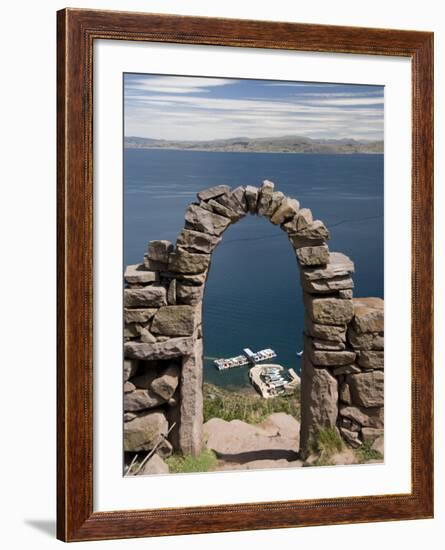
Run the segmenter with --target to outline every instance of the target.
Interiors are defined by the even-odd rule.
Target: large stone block
[[[207,210],[197,205],[192,204],[188,208],[185,215],[185,219],[188,225],[187,228],[196,230],[216,236],[220,236],[231,223],[231,220],[225,217]]]
[[[311,361],[313,365],[319,366],[334,367],[348,365],[354,363],[356,353],[348,350],[336,351],[315,349],[310,341],[305,347],[305,353],[308,352]]]
[[[193,337],[180,337],[178,338],[171,338],[163,342],[159,342],[151,344],[131,341],[124,344],[124,352],[126,358],[130,358],[146,360],[167,359],[184,355],[190,354],[193,348]]]
[[[124,423],[124,450],[133,452],[142,451],[149,451],[155,446],[159,439],[167,434],[168,430],[168,423],[164,412],[160,411],[152,411],[139,414],[133,420]]]
[[[180,412],[181,422],[179,430],[179,443],[181,452],[186,455],[198,456],[202,450],[203,440],[203,394],[202,390],[203,378],[203,364],[202,360],[203,350],[202,338],[194,342],[194,346],[189,355],[185,356],[183,360],[181,372],[180,397]]]
[[[145,268],[144,264],[137,264],[133,265],[128,265],[125,270],[124,277],[127,283],[135,284],[133,283],[147,284],[159,281],[159,275],[157,272],[148,270]]]
[[[322,244],[329,240],[330,236],[329,232],[321,220],[315,220],[305,228],[295,233],[290,234],[289,238],[294,248],[298,248],[308,246],[314,246]]]
[[[124,323],[134,323],[145,324],[149,322],[153,317],[157,310],[157,308],[152,308],[132,309],[124,308]]]
[[[370,332],[374,333],[383,332],[384,330],[384,301],[380,298],[371,297],[369,298],[353,298],[354,310],[354,316],[352,324],[353,329],[359,334]]]
[[[293,234],[298,232],[306,228],[312,224],[313,220],[312,213],[310,209],[306,208],[301,208],[296,216],[288,221],[281,225],[281,228],[289,234]]]
[[[309,293],[319,294],[332,293],[348,289],[352,289],[354,286],[353,280],[349,276],[341,277],[337,277],[330,279],[308,280],[304,277],[302,270],[300,270],[300,276],[302,289]],[[350,299],[348,295],[347,299]]]
[[[193,334],[196,324],[196,308],[189,305],[173,305],[160,308],[154,317],[151,326],[151,332],[155,334],[160,334],[170,336],[190,336]]]
[[[124,393],[124,394],[129,393],[130,393],[136,390],[136,388],[134,384],[132,382],[128,381],[126,382],[125,382],[123,387]]]
[[[210,254],[220,242],[222,238],[193,230],[183,229],[177,239],[177,245],[189,251]]]
[[[208,272],[206,270],[205,272],[196,274],[191,274],[177,273],[176,276],[177,280],[189,285],[198,286],[204,284],[207,278],[207,276]]]
[[[152,260],[164,263],[168,262],[168,256],[173,250],[173,246],[171,242],[166,240],[153,240],[149,242],[148,247],[147,257]]]
[[[146,307],[148,308],[159,307],[167,304],[167,293],[165,288],[161,286],[149,286],[138,289],[124,289],[124,307],[130,308],[133,307],[137,308]]]
[[[170,365],[164,370],[152,381],[151,385],[151,389],[162,398],[167,401],[172,398],[179,384],[180,370],[177,365]]]
[[[154,260],[148,257],[148,254],[144,254],[144,265],[147,270],[154,271],[159,271],[157,272],[165,271],[167,268],[167,261],[163,262],[156,260]]]
[[[278,208],[276,209],[271,218],[271,222],[276,225],[282,224],[292,219],[296,216],[299,211],[300,207],[298,200],[289,197],[285,197],[281,202]]]
[[[384,335],[380,333],[359,333],[351,326],[349,326],[347,334],[348,340],[353,348],[357,350],[384,350]]]
[[[334,376],[341,376],[349,374],[353,374],[362,372],[360,368],[355,364],[350,364],[342,366],[335,368],[334,367],[333,372]]]
[[[149,389],[135,389],[137,390],[124,394],[124,400],[123,407],[125,412],[137,412],[157,407],[165,403],[165,399],[159,395]]]
[[[268,209],[272,198],[272,194],[274,190],[274,183],[268,180],[264,180],[259,190],[257,208],[257,214],[260,216],[264,216]]]
[[[352,399],[353,403],[366,408],[381,406],[384,404],[384,376],[382,371],[372,371],[370,372],[366,372],[348,375],[347,377],[347,381],[350,387]]]
[[[368,369],[384,369],[384,351],[374,351],[362,350],[359,355],[358,364],[362,367]]]
[[[307,334],[315,338],[331,341],[340,342],[346,342],[346,329],[345,325],[326,325],[322,324],[314,323],[306,313],[305,318],[305,330]]]
[[[349,279],[351,274],[354,272],[354,264],[346,255],[336,252],[330,252],[328,262],[325,267],[311,268],[309,267],[301,269],[301,276],[302,284],[322,284],[323,281],[332,280],[339,280],[339,278],[344,278]]]
[[[265,212],[264,216],[270,219],[272,218],[276,211],[282,203],[285,198],[284,194],[280,191],[273,191],[269,203],[268,207]]]
[[[325,265],[329,260],[329,250],[327,245],[316,246],[304,247],[296,249],[296,255],[301,266],[316,266]]]
[[[146,328],[142,328],[140,331],[140,341],[144,343],[152,343],[156,342],[156,337]]]
[[[376,407],[365,408],[356,406],[346,406],[340,405],[340,415],[345,418],[348,418],[361,425],[361,426],[375,428],[383,428],[384,424],[384,408],[380,406]]]
[[[176,294],[177,298],[177,302],[181,304],[196,305],[201,303],[203,298],[204,286],[194,286],[181,284],[177,284]]]
[[[202,201],[201,200],[198,204],[199,207],[205,209],[203,210],[207,210],[209,212],[213,212],[213,209],[211,205],[206,202]]]
[[[232,195],[238,202],[245,213],[249,212],[248,211],[248,208],[246,196],[246,188],[243,186],[238,186],[238,187],[234,189],[233,188]]]
[[[157,453],[154,453],[147,461],[138,475],[169,474],[169,467]]]
[[[315,338],[311,338],[314,349],[319,350],[323,350],[340,351],[345,350],[345,343],[340,341],[335,341]]]
[[[208,205],[212,207],[213,212],[215,212],[220,215],[224,216],[228,218],[233,222],[238,220],[239,218],[237,214],[229,208],[213,199],[211,199],[208,203]],[[222,196],[225,197],[225,195]]]
[[[246,188],[245,194],[248,210],[248,211],[252,214],[256,213],[258,198],[258,193],[259,191],[257,187],[249,186],[249,184]]]
[[[352,300],[328,297],[314,297],[305,293],[303,293],[304,304],[312,321],[316,323],[330,325],[341,325],[349,323],[353,315],[353,311]]]
[[[228,210],[230,214],[230,219],[235,222],[246,215],[246,212],[241,205],[237,199],[232,193],[228,193],[219,197],[215,199],[215,202],[222,206]]]
[[[204,201],[226,194],[230,191],[230,187],[226,185],[220,185],[208,188],[198,192],[197,195],[198,199]]]
[[[169,264],[168,266],[170,271],[174,272],[178,272],[186,274],[194,274],[206,272],[210,263],[210,254],[192,253],[180,247],[177,247],[175,252],[170,255]]]
[[[363,429],[362,427],[362,436],[364,441],[367,442],[372,442],[376,439],[384,434],[384,430],[380,428],[368,428],[364,427]]]
[[[327,427],[332,428],[336,426],[338,411],[338,385],[337,381],[326,368],[315,368],[304,353],[301,377],[301,448],[303,456],[307,453],[310,441],[320,428]]]

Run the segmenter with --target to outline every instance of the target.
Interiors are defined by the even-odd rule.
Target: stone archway
[[[199,191],[197,202],[190,204],[185,213],[185,225],[174,246],[169,241],[151,241],[142,265],[128,266],[125,275],[127,285],[124,294],[125,345],[124,379],[125,383],[124,412],[124,444],[127,451],[148,450],[163,436],[164,454],[176,449],[187,455],[198,455],[202,448],[203,404],[202,388],[203,370],[202,302],[212,254],[227,228],[248,214],[263,216],[282,229],[294,249],[299,268],[305,314],[305,335],[301,383],[301,424],[300,447],[303,455],[307,453],[312,438],[321,427],[338,429],[348,444],[356,448],[365,440],[383,433],[383,301],[377,298],[353,299],[353,262],[344,254],[328,251],[329,232],[322,221],[313,219],[311,211],[301,207],[298,201],[274,190],[274,184],[266,179],[259,188],[248,186],[235,189],[222,185]]]

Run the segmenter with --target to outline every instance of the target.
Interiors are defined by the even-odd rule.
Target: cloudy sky
[[[296,82],[148,75],[142,74],[124,74],[125,135],[158,139],[177,140],[204,140],[239,137],[272,137],[294,135],[316,138],[348,138],[378,140],[383,139],[383,86],[302,83]]]

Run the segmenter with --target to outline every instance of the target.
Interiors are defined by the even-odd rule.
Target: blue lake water
[[[273,180],[278,190],[299,200],[301,205],[311,209],[315,218],[323,220],[331,233],[330,250],[346,253],[356,265],[354,296],[384,296],[383,266],[383,154],[326,155],[320,154],[232,153],[126,149],[124,160],[124,265],[141,262],[149,240],[166,239],[174,242],[184,223],[184,212],[198,190],[218,184],[259,186],[264,179]],[[302,349],[303,311],[298,271],[294,253],[285,234],[266,220],[249,215],[225,231],[222,241],[214,252],[205,294],[203,315],[204,329],[205,381],[229,387],[248,386],[247,367],[219,373],[214,367],[210,358],[236,356],[246,346],[254,350],[271,347],[278,353],[277,362],[287,367],[300,368],[296,352]]]

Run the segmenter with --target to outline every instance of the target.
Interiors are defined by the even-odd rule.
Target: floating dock
[[[239,367],[247,365],[254,365],[259,362],[272,359],[277,356],[275,352],[271,348],[267,348],[259,351],[258,352],[254,352],[248,348],[245,348],[242,355],[230,358],[225,358],[217,359],[213,362],[219,370],[224,370],[232,368]]]
[[[280,365],[276,364],[269,364],[265,365],[257,365],[251,368],[249,372],[249,376],[251,383],[262,397],[266,399],[293,392],[296,387],[300,385],[300,379],[293,369],[289,369],[286,373],[284,368]]]

